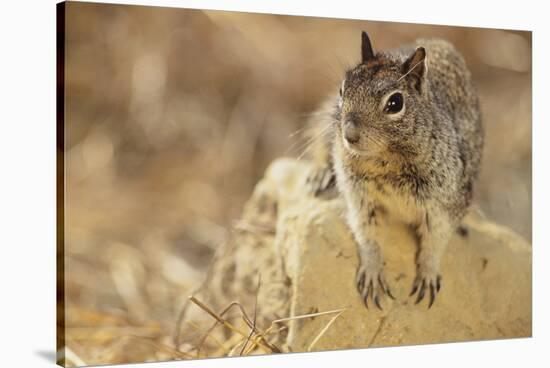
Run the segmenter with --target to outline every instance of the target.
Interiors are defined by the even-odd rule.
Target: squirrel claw
[[[425,289],[426,285],[425,280],[423,280],[418,293],[417,298],[415,302],[415,304],[417,304],[424,299]]]
[[[435,296],[434,285],[432,284],[430,284],[430,299],[428,307],[429,310],[433,304],[434,300],[435,300]]]
[[[379,310],[383,310],[383,308],[381,307],[378,295],[374,297],[374,302],[377,307]]]
[[[381,298],[386,295],[392,299],[395,299],[390,290],[382,274],[378,274],[377,276],[372,276],[368,274],[365,270],[360,269],[357,276],[357,287],[360,294],[361,295],[366,308],[369,309],[368,301],[370,299],[378,309],[383,310],[381,302]]]
[[[414,282],[412,290],[409,296],[412,296],[417,293],[415,304],[419,304],[424,298],[427,291],[429,291],[429,300],[428,309],[431,308],[441,288],[441,276],[437,274],[435,280],[429,280],[425,277],[423,278],[417,277]]]

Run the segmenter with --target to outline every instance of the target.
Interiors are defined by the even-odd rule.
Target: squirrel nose
[[[352,132],[346,131],[344,135],[345,139],[351,144],[354,144],[358,142],[360,137],[358,133],[359,132]]]
[[[359,130],[355,124],[351,121],[346,121],[343,128],[343,133],[344,137],[348,143],[353,144],[358,142],[360,138],[360,134]]]

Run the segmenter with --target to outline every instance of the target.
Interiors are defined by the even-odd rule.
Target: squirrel
[[[361,63],[346,72],[337,95],[330,99],[322,130],[317,149],[322,164],[308,178],[309,189],[318,196],[335,186],[345,202],[347,223],[357,244],[359,263],[356,275],[357,288],[367,308],[370,300],[381,310],[381,300],[385,295],[394,299],[384,274],[384,265],[379,238],[389,220],[403,222],[414,230],[418,243],[416,258],[416,274],[409,297],[415,295],[417,305],[429,291],[429,309],[443,285],[439,262],[454,231],[465,232],[460,224],[472,200],[474,183],[480,170],[484,136],[479,102],[472,78],[463,58],[449,42],[439,39],[419,39],[413,44],[388,51],[374,53],[369,36],[362,31]]]

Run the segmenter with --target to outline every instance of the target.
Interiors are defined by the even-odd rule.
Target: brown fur
[[[419,239],[419,250],[417,258],[417,276],[412,291],[418,294],[417,302],[421,300],[426,292],[430,292],[430,307],[440,287],[439,261],[450,237],[456,231],[472,200],[474,182],[478,175],[483,145],[483,132],[477,95],[464,60],[451,44],[442,40],[418,40],[415,44],[372,55],[370,41],[364,34],[362,48],[364,61],[346,73],[341,95],[330,103],[331,109],[325,120],[332,128],[321,142],[324,152],[329,152],[323,170],[331,169],[336,178],[335,182],[347,205],[347,219],[356,240],[361,261],[357,275],[358,288],[365,302],[370,298],[378,305],[382,295],[391,295],[383,274],[383,261],[377,236],[388,219],[397,219],[415,228]],[[400,92],[404,105],[400,111],[391,113],[386,110],[390,96]],[[326,189],[316,187],[316,194]]]

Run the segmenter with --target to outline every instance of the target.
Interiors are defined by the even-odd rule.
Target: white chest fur
[[[419,223],[425,214],[424,208],[414,197],[398,191],[388,184],[383,185],[366,180],[361,180],[353,179],[353,175],[347,171],[343,163],[340,159],[341,156],[335,155],[334,166],[337,178],[337,183],[339,190],[344,196],[348,210],[348,222],[352,222],[359,226],[364,226],[363,222],[368,216],[368,211],[375,207],[388,222],[399,222],[409,224]]]
[[[378,212],[386,218],[390,222],[399,222],[409,224],[418,223],[420,219],[424,216],[424,210],[414,197],[399,192],[389,185],[383,185],[375,184],[367,181],[360,184],[365,188],[361,191],[365,197],[363,200],[378,208]]]

